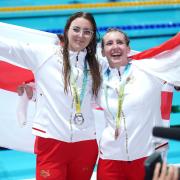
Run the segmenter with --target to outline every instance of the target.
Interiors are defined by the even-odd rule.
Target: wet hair
[[[93,29],[92,29],[94,33],[93,34],[90,42],[88,46],[86,47],[87,51],[86,57],[90,70],[90,71],[92,78],[92,91],[93,95],[97,96],[101,85],[101,81],[100,69],[99,64],[96,58],[96,54],[97,38],[97,29],[95,20],[91,13],[82,12],[78,12],[69,17],[65,26],[63,40],[64,40],[63,53],[63,63],[64,69],[63,67],[64,79],[64,90],[67,94],[68,90],[68,87],[70,83],[70,76],[71,68],[69,60],[69,52],[68,48],[69,44],[68,37],[68,31],[72,22],[73,21],[77,18],[81,18],[81,17],[89,21],[92,25]]]
[[[104,49],[104,36],[109,33],[112,32],[118,32],[124,35],[124,38],[127,46],[129,46],[130,42],[130,40],[126,33],[120,29],[116,28],[109,28],[106,32],[102,39],[101,44],[101,48]]]

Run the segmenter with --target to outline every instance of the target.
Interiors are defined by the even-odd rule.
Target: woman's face
[[[129,46],[127,46],[124,35],[122,33],[114,31],[110,32],[108,32],[104,37],[104,49],[102,51],[102,55],[107,57],[110,67],[114,68],[117,67],[123,66],[127,64],[128,62],[128,57],[127,57],[130,50]]]
[[[67,34],[69,43],[69,50],[74,51],[78,51],[78,52],[86,48],[89,44],[93,36],[93,29],[92,25],[89,20],[82,18],[84,17],[79,17],[72,21]]]

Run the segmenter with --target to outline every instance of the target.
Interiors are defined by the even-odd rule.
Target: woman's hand
[[[21,96],[22,96],[24,92],[26,92],[28,99],[32,99],[33,95],[33,89],[30,85],[26,84],[21,84],[23,85],[18,86],[17,91],[18,95]]]

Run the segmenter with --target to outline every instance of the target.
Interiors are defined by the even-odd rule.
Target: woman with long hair
[[[79,12],[72,15],[67,21],[65,26],[63,38],[64,38],[63,46],[57,45],[51,45],[45,44],[42,46],[29,44],[25,44],[5,37],[0,37],[0,54],[3,60],[28,68],[34,72],[36,93],[36,113],[33,121],[32,132],[36,136],[35,147],[35,152],[37,156],[36,169],[36,180],[46,179],[55,180],[76,180],[78,179],[89,180],[92,174],[95,163],[97,158],[98,150],[96,139],[95,123],[93,117],[91,105],[91,99],[97,96],[101,83],[99,65],[95,56],[97,39],[96,35],[97,31],[95,20],[90,13]]]

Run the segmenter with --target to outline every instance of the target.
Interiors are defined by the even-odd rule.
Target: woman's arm
[[[46,32],[38,30],[20,26],[0,22],[0,60],[5,60],[7,63],[7,61],[11,63],[16,63],[16,65],[25,67],[32,70],[37,68],[44,63],[45,60],[52,55],[52,51],[51,50],[54,45],[57,45],[57,42],[59,42],[59,39],[58,39],[56,34]]]
[[[3,37],[0,36],[0,60],[14,64],[24,67],[28,69],[35,70],[38,65],[38,63],[41,59],[40,54],[43,54],[38,50],[42,49],[39,45],[26,43],[17,41],[16,40]]]

